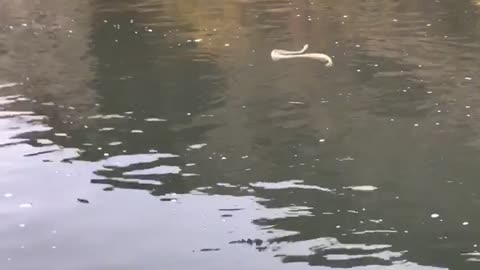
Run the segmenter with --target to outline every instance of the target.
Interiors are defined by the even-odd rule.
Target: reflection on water
[[[480,141],[479,110],[479,62],[478,5],[475,1],[342,1],[202,1],[72,2],[66,7],[50,0],[4,2],[0,11],[0,196],[1,232],[0,259],[5,269],[134,269],[185,269],[193,267],[204,269],[303,269],[311,265],[325,269],[477,269],[480,258],[477,212],[480,201],[477,183]],[[269,57],[273,48],[297,49],[307,42],[312,51],[330,54],[336,63],[331,69],[316,61],[296,59],[274,62]]]

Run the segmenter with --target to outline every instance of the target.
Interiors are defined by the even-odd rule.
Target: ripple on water
[[[168,121],[166,119],[154,118],[146,118],[145,121],[148,122],[164,122]]]
[[[287,261],[305,260],[305,257],[312,257],[313,261],[316,256],[321,256],[325,260],[331,263],[341,263],[342,267],[346,263],[350,265],[355,264],[363,260],[374,260],[382,265],[381,269],[420,269],[438,270],[446,268],[441,268],[426,266],[422,266],[405,260],[404,257],[407,251],[394,251],[390,250],[393,246],[385,244],[374,244],[370,245],[364,244],[354,244],[342,243],[335,238],[329,237],[324,237],[305,241],[291,242],[287,244],[281,243],[277,244],[272,248],[277,250],[278,256],[283,258]],[[374,267],[373,269],[378,269]]]
[[[304,206],[289,206],[287,207],[271,208],[263,210],[262,213],[262,219],[268,220],[272,220],[281,219],[292,217],[297,217],[308,216],[313,217],[314,215],[312,212],[313,208],[312,207]]]
[[[329,254],[325,256],[326,259],[331,261],[336,260],[346,261],[351,260],[355,260],[367,258],[372,258],[379,259],[383,261],[391,261],[395,259],[400,259],[403,255],[405,252],[382,251],[381,251],[376,253],[366,254],[348,255],[350,254]]]
[[[287,180],[289,181],[273,182],[262,182],[250,183],[250,186],[258,188],[269,189],[273,190],[278,189],[290,189],[294,188],[299,189],[303,189],[318,190],[328,192],[333,192],[333,190],[326,188],[325,188],[318,186],[301,184],[305,181],[301,180]]]
[[[107,180],[111,182],[114,181],[115,181],[123,183],[130,183],[143,185],[156,186],[162,186],[163,184],[162,182],[156,179],[147,179],[129,178],[111,177]],[[100,181],[102,180],[98,180],[96,181]]]
[[[101,164],[105,166],[126,167],[135,164],[145,163],[149,163],[165,158],[175,158],[179,156],[177,155],[166,153],[157,153],[155,154],[139,154],[125,155],[121,155],[110,157],[101,161]]]
[[[103,127],[105,128],[100,128],[99,130],[100,132],[107,131],[111,131],[116,129],[112,127]]]
[[[26,116],[34,114],[34,112],[30,111],[0,111],[0,117],[9,117],[22,116]]]
[[[12,87],[18,85],[19,85],[19,83],[13,82],[11,83],[0,83],[0,89]]]
[[[120,119],[125,118],[127,117],[122,115],[116,114],[107,114],[109,115],[98,114],[100,115],[96,115],[88,117],[90,119]]]
[[[461,253],[462,256],[465,256],[470,257],[465,260],[472,262],[480,262],[480,252],[476,251],[472,252]]]
[[[208,145],[206,143],[202,143],[200,144],[196,144],[188,146],[189,149],[200,149]]]
[[[393,246],[386,244],[374,244],[370,245],[364,244],[350,244],[342,243],[335,238],[331,237],[325,237],[321,238],[295,242],[287,246],[282,247],[282,253],[286,256],[296,256],[309,255],[313,251],[315,251],[324,250],[322,251],[337,250],[339,254],[343,250],[346,254],[349,249],[353,251],[355,250],[359,253],[367,253],[370,251],[378,251],[378,252],[386,250]],[[375,252],[369,254],[375,254]]]
[[[378,189],[378,187],[370,185],[362,185],[358,186],[347,186],[342,188],[347,189],[349,189],[355,191],[374,191]]]
[[[31,208],[33,205],[30,203],[23,203],[19,205],[19,208]]]
[[[4,96],[0,97],[0,105],[5,105],[15,103],[18,99],[19,98],[23,96],[21,95],[11,95],[7,96]]]
[[[137,175],[135,176],[144,175],[159,175],[174,174],[178,174],[182,171],[180,167],[176,166],[166,165],[161,165],[156,167],[147,169],[140,170],[136,170],[123,173],[123,175]]]
[[[221,183],[216,183],[217,186],[229,188],[238,188],[239,186],[240,185],[235,185],[227,183],[225,183],[219,182]]]
[[[108,145],[112,146],[116,146],[124,144],[123,143],[119,141],[114,141],[116,142],[112,142],[108,143]]]
[[[357,235],[369,234],[380,233],[387,234],[394,233],[398,233],[398,231],[396,230],[366,230],[362,231],[358,231],[352,232],[352,234]]]
[[[50,140],[46,139],[37,139],[37,143],[43,145],[51,145],[54,143]]]
[[[192,177],[201,176],[199,174],[193,173],[182,173],[181,175],[184,177]]]

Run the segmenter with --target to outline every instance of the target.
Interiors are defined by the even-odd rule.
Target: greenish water
[[[52,0],[0,2],[0,267],[7,270],[48,269],[74,270],[107,269],[310,269],[478,269],[480,258],[480,195],[480,93],[480,4],[474,1],[392,1],[283,1],[263,0],[72,1],[67,4]],[[269,56],[272,49],[298,50],[308,42],[310,52],[327,53],[335,63],[330,69],[315,60],[297,59],[274,62]]]

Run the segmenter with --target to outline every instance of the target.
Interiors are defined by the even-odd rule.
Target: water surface
[[[51,0],[2,2],[0,10],[0,217],[0,264],[3,269],[306,269],[478,269],[480,233],[479,226],[480,99],[480,66],[479,3],[474,1],[367,1],[240,1],[143,0],[131,1],[72,1],[67,4]],[[310,51],[329,54],[335,63],[331,69],[313,60],[271,61],[271,49],[298,50],[308,42]]]

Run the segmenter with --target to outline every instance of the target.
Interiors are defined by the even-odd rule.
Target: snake
[[[330,67],[334,64],[330,56],[327,55],[322,53],[305,53],[309,46],[308,44],[305,44],[301,50],[293,51],[277,49],[273,49],[271,52],[271,57],[273,61],[277,61],[286,59],[301,58],[306,58],[310,59],[319,60],[323,62],[326,62],[324,66]]]

